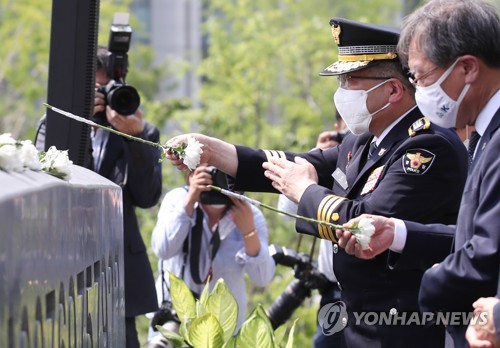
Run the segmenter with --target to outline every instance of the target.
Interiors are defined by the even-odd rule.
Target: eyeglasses
[[[417,86],[418,82],[425,79],[436,70],[440,67],[438,66],[435,67],[423,74],[417,79],[414,74],[415,73],[410,71],[408,74],[409,75],[408,78],[409,82],[415,87]]]
[[[338,76],[337,76],[340,88],[341,87],[343,87],[347,85],[348,80],[353,79],[359,79],[378,80],[387,80],[393,78],[391,77],[376,77],[364,76],[360,76],[343,74]]]

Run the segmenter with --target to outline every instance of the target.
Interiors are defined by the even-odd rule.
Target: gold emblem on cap
[[[332,35],[336,44],[339,45],[340,43],[340,37],[341,29],[340,25],[336,24],[335,24],[331,26]]]

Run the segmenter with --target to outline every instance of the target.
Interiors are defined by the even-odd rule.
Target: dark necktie
[[[209,245],[209,253],[210,259],[212,262],[216,255],[221,243],[219,231],[219,227],[217,224],[217,227],[215,231],[213,232]]]
[[[469,165],[472,164],[474,156],[474,153],[480,138],[479,132],[473,131],[470,138],[468,148],[469,161]]]
[[[375,153],[377,149],[378,146],[377,146],[375,141],[371,142],[368,153],[368,160],[370,160]]]

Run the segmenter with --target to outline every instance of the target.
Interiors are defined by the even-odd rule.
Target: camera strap
[[[211,265],[210,267],[209,274],[202,280],[199,273],[199,266],[200,260],[199,255],[201,255],[201,245],[203,230],[203,211],[199,205],[196,210],[196,223],[193,227],[191,231],[191,249],[189,253],[191,275],[194,282],[198,284],[204,284],[208,277],[211,273]],[[219,223],[217,226],[211,237],[208,248],[210,262],[211,264],[216,255],[220,246]]]
[[[162,303],[167,301],[165,294],[165,289],[167,286],[164,276],[164,270],[163,259],[161,262],[161,267],[160,265],[161,271],[161,281],[162,299]]]

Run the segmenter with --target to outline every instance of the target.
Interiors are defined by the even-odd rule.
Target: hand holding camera
[[[250,204],[244,201],[238,199],[232,198],[233,205],[231,208],[231,212],[233,217],[233,221],[244,237],[248,235],[249,236],[253,232],[252,237],[253,235],[257,236],[254,225],[253,213]]]
[[[201,203],[207,205],[226,205],[230,206],[233,205],[233,201],[227,196],[219,192],[213,190],[209,190],[202,193],[201,196]],[[228,189],[228,185],[227,181],[226,174],[214,167],[205,167],[205,171],[206,169],[210,175],[211,179],[211,183],[206,185],[213,185],[224,189]]]
[[[211,191],[207,186],[212,184],[212,178],[211,174],[208,170],[206,164],[200,164],[193,172],[189,174],[189,183],[188,198],[188,202],[194,206],[194,202],[199,202],[202,192]]]

